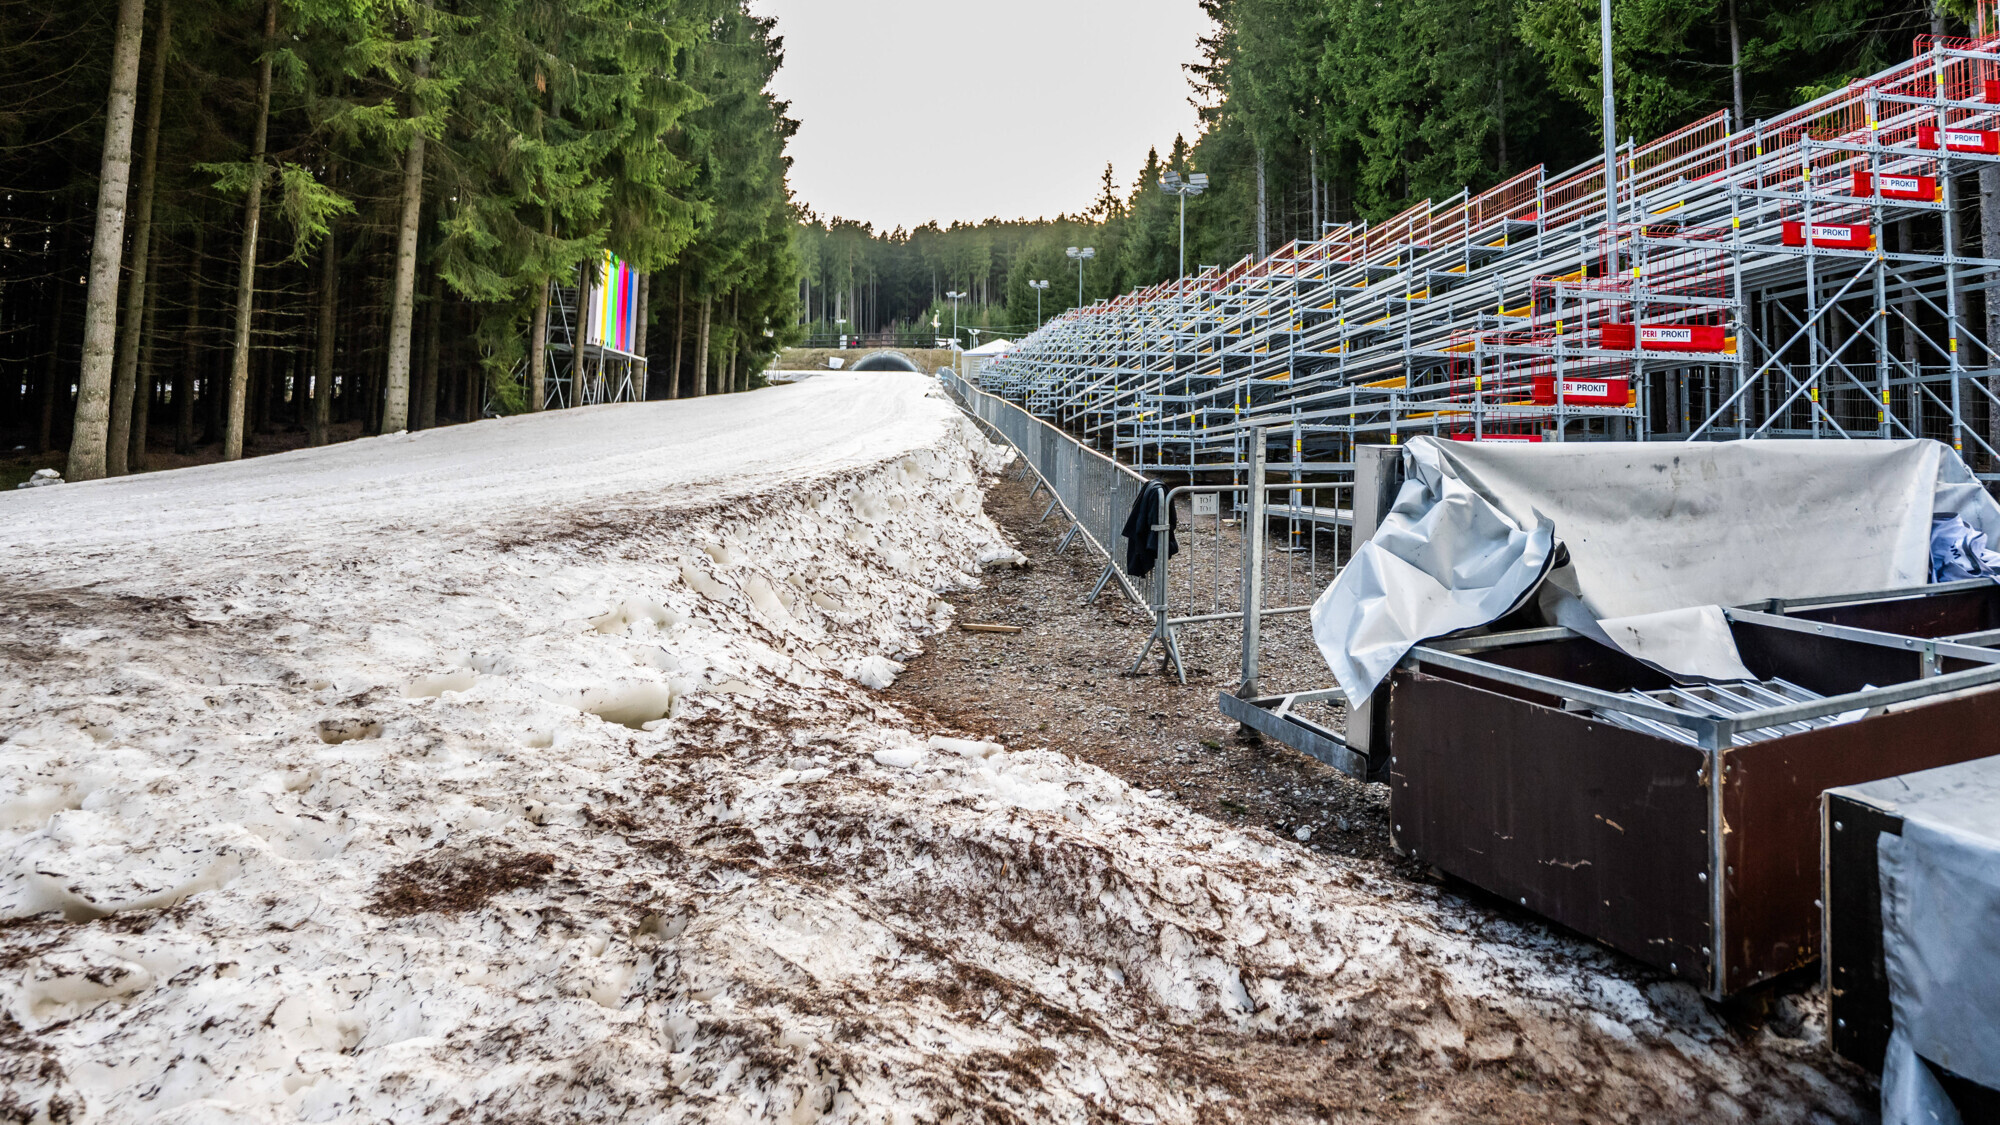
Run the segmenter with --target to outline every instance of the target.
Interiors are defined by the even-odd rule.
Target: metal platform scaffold
[[[1421,203],[1384,223],[1329,225],[1321,238],[1069,312],[1028,337],[984,374],[983,385],[1144,469],[1234,471],[1248,462],[1247,434],[1271,426],[1292,437],[1291,471],[1344,468],[1357,444],[1391,444],[1418,433],[1472,440],[1720,440],[1740,438],[1934,437],[1957,448],[1987,481],[2000,476],[2000,361],[1981,327],[1999,261],[1978,256],[1976,173],[2000,163],[2000,35],[1975,39],[1918,39],[1914,59],[1770,120],[1733,130],[1726,110],[1619,153],[1615,209],[1607,207],[1601,160],[1553,177],[1537,166],[1483,193]]]
[[[547,409],[645,400],[648,371],[637,323],[641,315],[636,278],[615,255],[580,266],[571,285],[548,282],[549,306],[542,408]],[[526,359],[516,366],[516,377],[526,383]]]

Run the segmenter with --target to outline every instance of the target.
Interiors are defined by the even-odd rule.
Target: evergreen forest
[[[966,292],[959,322],[1013,335],[1078,304],[1078,270],[1065,248],[1088,245],[1098,252],[1081,270],[1084,304],[1177,276],[1179,202],[1157,188],[1165,171],[1209,173],[1210,189],[1187,202],[1187,266],[1226,265],[1311,237],[1324,223],[1381,220],[1423,200],[1480,191],[1539,164],[1559,172],[1602,153],[1597,0],[1200,0],[1215,25],[1186,68],[1202,125],[1198,136],[1149,151],[1127,181],[1107,166],[1093,204],[1081,213],[1045,221],[1001,221],[879,232],[851,222],[806,220],[801,231],[802,303],[817,337],[837,331],[905,331],[951,320],[946,291]],[[1737,122],[1753,122],[1908,58],[1919,36],[1969,34],[1976,10],[1953,0],[1614,0],[1614,83],[1620,138],[1648,139],[1723,109]],[[1030,280],[1049,280],[1039,311]]]
[[[1157,190],[1167,171],[1209,173],[1211,190],[1186,202],[1186,265],[1226,264],[1314,235],[1325,223],[1381,219],[1417,201],[1483,189],[1537,164],[1564,169],[1599,152],[1597,5],[1589,0],[1202,0],[1214,33],[1190,47],[1189,93],[1201,115],[1196,137],[1161,138],[1125,179],[1108,163],[1090,205],[1075,215],[885,230],[804,210],[787,187],[790,108],[769,92],[785,51],[777,26],[733,0],[0,0],[0,437],[17,453],[62,450],[72,480],[542,408],[546,359],[578,318],[562,290],[609,251],[642,275],[638,337],[654,398],[748,389],[782,347],[846,333],[1015,337],[1069,308],[1172,277],[1180,267],[1179,202]],[[1917,36],[1967,34],[1970,0],[1615,0],[1616,86],[1621,133],[1645,139],[1722,109],[1749,122],[1907,57]]]
[[[0,0],[0,430],[14,448],[67,449],[68,480],[182,463],[204,451],[232,460],[302,432],[310,444],[541,408],[540,358],[575,312],[549,297],[610,251],[643,276],[638,349],[650,357],[652,398],[746,387],[797,319],[793,213],[784,147],[796,126],[767,89],[784,56],[773,23],[728,0]]]

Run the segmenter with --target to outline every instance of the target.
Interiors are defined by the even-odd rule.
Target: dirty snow
[[[1744,1050],[1684,985],[1638,981],[1576,942],[1474,915],[1435,892],[1198,817],[1060,754],[922,729],[873,697],[951,616],[939,593],[977,582],[981,564],[1020,559],[980,509],[981,488],[1006,461],[919,376],[834,374],[754,394],[516,418],[201,468],[0,495],[0,1119],[104,1122],[778,1121],[1322,1119],[1313,1106],[1259,1103],[1258,1058],[1304,1043],[1336,1071],[1408,1065],[1533,1080],[1595,1119],[1846,1119],[1861,1113],[1801,1022]]]

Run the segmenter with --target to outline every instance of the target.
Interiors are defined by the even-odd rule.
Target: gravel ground
[[[1133,785],[1235,826],[1260,827],[1319,851],[1390,864],[1387,786],[1360,783],[1296,750],[1244,731],[1218,711],[1215,697],[1237,685],[1239,640],[1234,622],[1188,626],[1180,634],[1187,684],[1166,673],[1156,647],[1138,674],[1128,672],[1149,631],[1148,614],[1112,589],[1090,607],[1078,604],[1095,583],[1103,561],[1080,544],[1059,556],[1054,552],[1067,526],[1060,516],[1037,522],[1048,501],[1010,475],[988,493],[987,510],[1030,561],[1023,567],[993,571],[980,589],[952,596],[959,622],[1021,625],[1020,635],[953,631],[938,638],[886,694],[944,726],[1017,746],[1055,748],[1105,769]],[[1273,618],[1266,627],[1261,680],[1265,690],[1321,687],[1332,681],[1302,615]],[[1327,707],[1313,717],[1338,728],[1338,710]],[[1191,556],[1202,532],[1184,535]],[[1401,864],[1419,877],[1421,865]]]

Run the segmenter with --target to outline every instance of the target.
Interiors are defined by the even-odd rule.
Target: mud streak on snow
[[[979,498],[1004,458],[915,376],[837,376],[721,401],[581,410],[0,499],[0,919],[0,1119],[124,1122],[1020,1121],[1849,1119],[1861,1114],[1849,1082],[1824,1077],[1819,1044],[1766,1031],[1745,1043],[1679,985],[1631,981],[1583,946],[1525,927],[1472,920],[1428,890],[1243,833],[1145,795],[1059,752],[930,742],[874,693],[951,615],[937,594],[977,582],[980,563],[1011,554]]]

